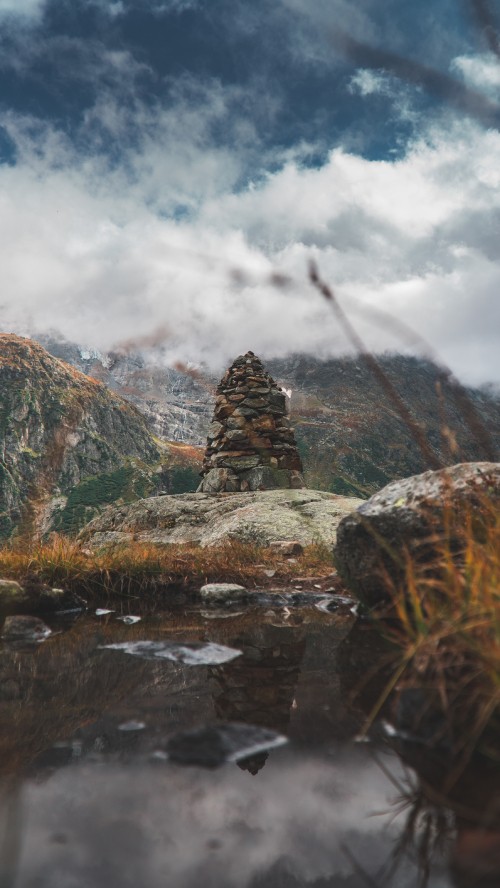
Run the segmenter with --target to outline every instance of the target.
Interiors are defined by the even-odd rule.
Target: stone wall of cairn
[[[251,351],[237,358],[224,375],[218,387],[213,421],[210,426],[199,491],[212,493],[284,488],[301,488],[306,486],[302,474],[302,465],[290,423],[286,415],[286,395],[265,371],[261,362]]]

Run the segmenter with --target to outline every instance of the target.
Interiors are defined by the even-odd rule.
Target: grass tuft
[[[326,577],[333,571],[331,547],[317,543],[306,547],[303,554],[291,562],[273,549],[235,541],[220,546],[207,548],[185,545],[158,546],[134,543],[94,553],[81,544],[59,535],[53,535],[50,542],[24,546],[12,544],[0,549],[0,576],[22,582],[41,582],[73,591],[91,600],[113,596],[141,596],[146,593],[162,593],[174,590],[196,591],[204,582],[232,582],[261,587],[289,582],[295,577],[305,576]],[[276,571],[271,578],[266,571]]]

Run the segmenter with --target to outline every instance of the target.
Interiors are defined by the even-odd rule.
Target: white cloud
[[[23,788],[23,803],[29,814],[24,825],[25,852],[19,862],[19,882],[23,884],[53,885],[90,884],[96,886],[141,884],[156,888],[169,884],[184,888],[201,885],[239,888],[280,883],[309,885],[326,884],[334,888],[363,882],[352,879],[351,854],[370,873],[386,872],[391,853],[403,830],[404,817],[390,800],[395,790],[386,775],[387,771],[404,786],[405,774],[395,757],[383,756],[384,773],[367,755],[347,753],[332,743],[336,755],[320,759],[317,753],[271,760],[255,779],[231,765],[214,771],[170,765],[155,768],[131,765],[126,772],[111,762],[102,770],[90,765],[57,770],[50,779],[28,782]],[[404,859],[398,864],[398,885],[405,888],[414,882],[415,866]],[[71,843],[55,843],[53,836],[68,832],[71,823]]]
[[[42,11],[45,6],[46,0],[0,0],[0,16],[8,15],[23,17],[36,16]]]
[[[498,100],[500,95],[500,62],[497,56],[492,54],[474,55],[462,55],[453,59],[451,66],[452,70],[458,72],[468,86],[479,89],[492,98]]]
[[[350,92],[358,92],[360,95],[365,96],[380,93],[387,93],[389,88],[388,85],[388,77],[384,74],[380,72],[367,69],[358,69],[350,79],[348,87]]]
[[[112,170],[100,156],[78,156],[63,135],[12,116],[3,120],[20,151],[17,165],[0,167],[0,260],[2,264],[2,326],[17,330],[59,328],[66,336],[105,349],[122,339],[144,335],[167,324],[172,334],[167,344],[167,359],[205,360],[217,367],[237,352],[249,348],[268,357],[300,349],[325,356],[347,347],[325,305],[307,283],[307,261],[313,256],[347,308],[354,311],[359,330],[376,349],[402,345],[388,330],[372,322],[368,310],[379,307],[409,323],[468,381],[500,380],[499,316],[500,134],[468,124],[437,131],[410,146],[405,156],[395,162],[373,161],[336,148],[321,169],[307,169],[292,154],[280,170],[238,192],[247,150],[256,150],[254,135],[217,146],[211,136],[212,126],[222,124],[244,134],[244,120],[236,116],[228,94],[213,84],[196,104],[180,90],[177,104],[169,111],[147,111],[133,104],[131,112],[141,136],[135,147],[124,150],[124,163]],[[106,96],[85,122],[89,131],[98,124],[126,144],[130,118]],[[273,287],[269,277],[276,267],[296,281],[292,288]]]

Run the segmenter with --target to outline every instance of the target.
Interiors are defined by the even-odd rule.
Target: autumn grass
[[[392,590],[393,619],[379,618],[379,626],[399,651],[390,686],[384,691],[384,702],[393,691],[414,688],[424,689],[429,708],[438,706],[447,722],[443,727],[453,739],[453,754],[468,757],[488,728],[490,739],[486,741],[488,756],[500,761],[500,749],[497,742],[500,735],[500,513],[490,510],[490,521],[482,525],[480,534],[473,519],[465,517],[460,550],[444,541],[433,565],[419,565],[408,557],[406,561],[406,578],[400,590]]]
[[[205,582],[234,582],[253,587],[265,587],[287,583],[298,577],[312,576],[319,577],[328,576],[333,570],[331,547],[321,544],[310,545],[294,560],[287,559],[273,549],[235,541],[216,547],[204,548],[184,544],[164,546],[147,545],[137,542],[96,552],[92,552],[84,546],[63,536],[54,536],[50,542],[21,545],[12,544],[0,549],[0,576],[30,584],[43,583],[73,591],[91,600],[116,596],[134,596],[151,595],[155,598],[174,590],[195,591]]]

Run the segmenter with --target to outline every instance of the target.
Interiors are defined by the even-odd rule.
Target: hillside
[[[363,497],[369,496],[389,482],[430,468],[411,433],[374,377],[360,360],[348,358],[321,362],[305,356],[293,356],[288,359],[268,362],[268,370],[283,386],[292,391],[291,410],[296,437],[304,463],[306,480],[309,486],[341,494],[351,494]],[[444,465],[490,458],[482,449],[475,433],[468,427],[462,406],[458,403],[453,388],[441,379],[440,371],[433,363],[410,356],[390,355],[379,358],[379,363],[420,427],[431,450]],[[500,459],[500,397],[485,390],[467,389],[467,398],[487,430],[496,459]]]
[[[392,480],[422,471],[429,468],[407,428],[376,381],[360,361],[353,358],[341,358],[322,361],[302,354],[283,359],[264,361],[265,367],[279,384],[291,392],[290,410],[296,437],[304,464],[306,482],[311,487],[338,493],[368,496]],[[203,446],[213,410],[216,384],[223,368],[215,376],[185,373],[132,353],[102,355],[82,350],[62,339],[45,339],[46,347],[86,372],[96,376],[141,410],[156,435]],[[475,435],[470,430],[449,386],[443,384],[440,398],[435,389],[440,377],[438,368],[430,362],[409,356],[390,355],[379,358],[380,363],[424,432],[432,449],[445,464],[486,458]],[[487,427],[500,459],[500,397],[486,390],[468,389],[468,396]]]
[[[126,502],[159,492],[175,492],[192,488],[196,484],[199,454],[189,445],[169,445],[154,438],[140,412],[102,384],[52,356],[36,342],[13,335],[0,334],[0,538],[8,538],[17,528],[20,532],[51,531],[74,532],[109,503]]]

